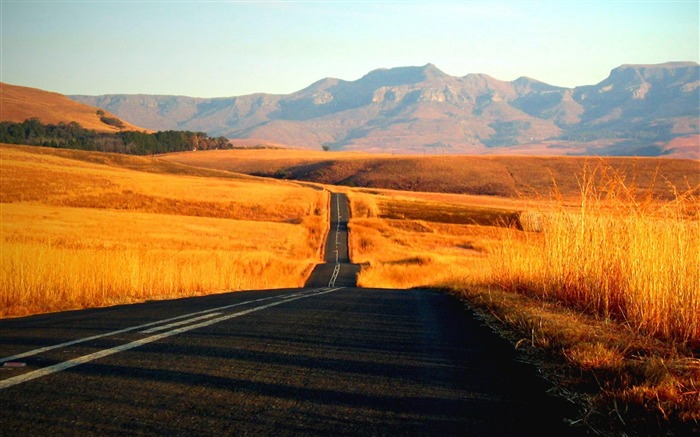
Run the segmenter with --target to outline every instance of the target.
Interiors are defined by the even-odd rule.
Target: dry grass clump
[[[66,158],[45,149],[2,146],[1,151],[0,230],[0,316],[17,315],[139,301],[149,299],[246,289],[260,289],[302,286],[312,267],[318,262],[327,224],[328,193],[290,184],[249,179],[224,178],[148,173],[130,170],[116,164],[106,165]],[[140,166],[144,162],[137,158],[126,167]]]
[[[581,201],[576,209],[562,208],[541,213],[541,233],[533,234],[511,231],[494,254],[490,287],[533,297],[536,302],[553,302],[591,316],[601,325],[601,332],[614,332],[615,336],[576,331],[565,335],[566,341],[558,341],[565,329],[559,325],[545,331],[528,321],[533,333],[540,331],[545,341],[532,343],[538,347],[564,357],[588,384],[572,381],[566,383],[575,390],[591,393],[586,399],[588,412],[583,419],[595,428],[612,432],[687,435],[700,432],[700,364],[697,356],[700,345],[700,208],[697,187],[675,193],[672,201],[658,201],[649,190],[638,191],[621,176],[604,166],[583,174],[581,181]],[[582,323],[573,323],[577,330],[582,330]]]
[[[657,202],[650,196],[640,196],[619,177],[605,176],[606,182],[602,187],[595,181],[602,168],[583,175],[581,204],[576,210],[562,209],[542,214],[542,234],[533,239],[522,235],[506,238],[495,259],[493,282],[509,289],[532,293],[547,299],[555,299],[595,315],[618,320],[641,332],[700,346],[700,212],[696,188],[679,195],[672,202]]]

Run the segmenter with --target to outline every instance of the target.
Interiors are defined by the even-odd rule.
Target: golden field
[[[0,147],[0,207],[1,229],[0,316],[17,315],[233,290],[296,287],[303,285],[312,268],[320,259],[320,250],[327,226],[327,193],[289,183],[266,181],[224,173],[209,173],[161,163],[153,159],[4,145]]]

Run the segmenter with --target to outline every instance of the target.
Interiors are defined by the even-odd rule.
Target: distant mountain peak
[[[492,84],[498,82],[503,82],[487,74],[481,73],[470,73],[461,78],[468,82],[477,83],[483,83],[485,84],[490,83]]]
[[[429,63],[421,67],[421,68],[426,78],[430,79],[436,78],[451,77],[445,73],[433,64]]]
[[[642,81],[652,79],[658,80],[670,76],[675,76],[682,77],[686,80],[695,77],[696,80],[700,78],[700,65],[694,62],[669,62],[660,64],[624,64],[612,70],[606,81],[620,80],[629,80]]]
[[[383,86],[395,86],[413,84],[435,79],[440,78],[449,78],[450,76],[438,69],[435,65],[429,63],[423,66],[414,66],[376,69],[370,72],[356,82],[375,83],[379,83]]]
[[[521,76],[512,82],[515,84],[521,85],[530,84],[543,84],[544,82],[525,76]]]

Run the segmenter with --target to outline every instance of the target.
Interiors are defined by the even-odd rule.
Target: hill
[[[501,81],[484,74],[470,74],[460,78],[446,74],[433,65],[374,70],[354,81],[326,78],[290,95],[255,94],[237,97],[197,98],[178,96],[131,95],[71,96],[74,100],[107,109],[130,121],[154,129],[182,129],[202,131],[227,138],[251,139],[312,149],[347,150],[395,153],[444,154],[520,154],[669,156],[700,158],[700,66],[691,62],[671,62],[657,65],[624,65],[612,70],[608,78],[598,84],[573,88],[556,87],[524,76],[511,82]]]
[[[143,131],[149,130],[141,128],[123,120],[119,120],[117,116],[107,111],[74,101],[63,95],[34,88],[13,85],[0,82],[0,121],[22,122],[31,118],[38,118],[43,124],[52,124],[76,122],[84,128],[94,130],[98,132]]]
[[[175,153],[161,156],[162,160],[196,167],[230,171],[250,174],[344,186],[427,192],[453,193],[517,198],[523,196],[530,198],[549,197],[555,183],[563,196],[568,198],[580,195],[579,181],[584,172],[603,168],[612,171],[634,186],[639,194],[650,192],[661,198],[674,198],[673,186],[681,193],[700,186],[700,161],[684,159],[665,159],[642,157],[540,157],[506,156],[396,156],[359,153],[339,153],[280,150],[222,150],[216,151]]]

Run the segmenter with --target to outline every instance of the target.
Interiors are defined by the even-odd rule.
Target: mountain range
[[[693,62],[672,62],[652,65],[623,65],[612,70],[608,78],[597,84],[572,88],[557,87],[526,77],[510,81],[501,81],[484,74],[471,74],[461,77],[448,75],[433,65],[373,70],[355,82],[326,77],[297,92],[285,95],[255,94],[233,97],[208,98],[156,95],[137,95],[67,96],[78,102],[105,109],[133,124],[154,130],[174,129],[203,131],[212,136],[224,136],[231,139],[246,139],[310,149],[355,150],[396,153],[447,154],[473,154],[496,153],[507,154],[616,155],[700,157],[700,66]]]

